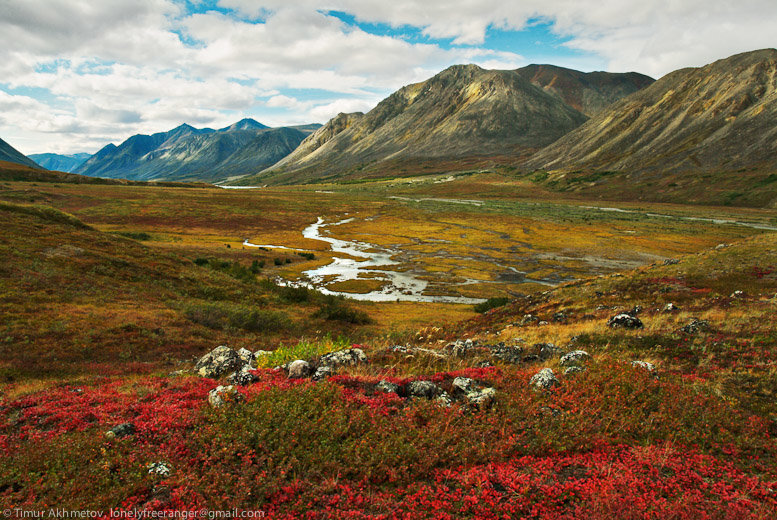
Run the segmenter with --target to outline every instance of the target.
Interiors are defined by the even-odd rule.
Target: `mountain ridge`
[[[5,141],[0,138],[0,161],[4,161],[22,165],[37,169],[41,169],[41,166]]]
[[[773,123],[777,114],[777,49],[762,49],[727,57],[699,68],[685,68],[673,71],[649,86],[620,100],[587,122],[536,154],[524,164],[524,168],[554,171],[577,171],[657,172],[668,173],[714,171],[736,171],[744,168],[774,171],[777,167],[777,127]]]
[[[474,65],[454,65],[425,81],[402,87],[365,114],[340,114],[327,123],[284,160],[250,179],[257,182],[270,177],[285,183],[304,180],[313,174],[318,176],[371,165],[375,169],[394,161],[461,158],[477,156],[481,157],[498,155],[513,156],[526,155],[557,139],[586,120],[586,116],[533,84],[514,71],[486,70]]]
[[[310,126],[270,128],[252,119],[246,118],[219,130],[208,128],[198,129],[185,123],[168,131],[149,135],[139,134],[132,136],[119,145],[109,144],[80,166],[75,172],[84,175],[135,180],[169,180],[220,181],[235,176],[256,172],[275,162],[292,151],[311,131]]]

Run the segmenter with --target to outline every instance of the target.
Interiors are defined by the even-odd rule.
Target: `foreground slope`
[[[109,144],[76,169],[76,173],[85,175],[136,180],[186,180],[219,181],[230,177],[256,172],[274,163],[288,154],[313,130],[308,126],[281,128],[269,128],[251,119],[245,119],[228,127],[218,130],[195,128],[185,124],[172,130],[151,135],[138,135],[131,137],[118,146]]]
[[[10,396],[0,408],[0,447],[5,469],[0,475],[0,505],[38,509],[52,503],[95,510],[211,511],[252,510],[270,518],[426,519],[437,518],[647,519],[652,518],[767,519],[777,515],[777,402],[774,398],[777,330],[774,320],[777,254],[777,237],[765,235],[663,264],[612,276],[577,282],[513,302],[474,321],[422,330],[415,343],[360,345],[369,361],[335,367],[336,374],[317,380],[289,377],[284,369],[271,368],[281,354],[321,363],[320,351],[283,348],[256,361],[255,380],[233,390],[217,407],[208,404],[209,392],[225,381],[195,375],[93,379]],[[632,329],[608,327],[608,317],[630,311],[644,326]],[[552,370],[553,378],[533,379],[542,368]]]
[[[570,171],[669,172],[736,172],[741,169],[769,172],[777,170],[777,75],[777,49],[765,49],[731,56],[700,68],[681,69],[665,76],[650,86],[623,99],[601,112],[586,123],[536,154],[524,165],[530,169]]]
[[[40,169],[40,167],[37,163],[20,152],[0,138],[0,161],[3,161],[18,164],[32,168]]]
[[[474,65],[452,66],[428,80],[401,88],[366,114],[341,114],[311,136],[293,153],[254,179],[271,179],[282,182],[307,180],[351,169],[361,168],[380,169],[396,163],[434,159],[458,159],[466,157],[509,156],[523,156],[554,141],[586,120],[586,116],[534,85],[514,71],[486,70]]]

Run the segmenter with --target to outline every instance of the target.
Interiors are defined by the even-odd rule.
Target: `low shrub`
[[[484,313],[492,309],[506,305],[510,300],[506,297],[492,297],[483,302],[475,305],[474,308],[475,312]]]
[[[294,326],[293,322],[285,312],[257,308],[239,304],[213,303],[191,304],[185,310],[186,317],[193,322],[215,329],[235,328],[255,332],[263,332],[289,330],[293,330]]]

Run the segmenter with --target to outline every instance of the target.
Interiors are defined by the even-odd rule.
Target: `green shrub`
[[[246,305],[234,304],[207,303],[189,305],[185,310],[186,317],[192,321],[210,328],[217,329],[235,328],[255,332],[269,332],[293,329],[293,323],[285,312],[255,308]]]
[[[484,313],[492,309],[506,305],[510,300],[506,297],[494,297],[488,299],[485,301],[475,305],[474,308],[475,312]]]
[[[274,264],[277,266],[283,265],[284,262],[282,258],[275,258],[274,260]]]
[[[343,298],[328,296],[323,304],[313,316],[319,318],[329,321],[337,321],[355,324],[368,324],[374,322],[367,313],[348,307]]]

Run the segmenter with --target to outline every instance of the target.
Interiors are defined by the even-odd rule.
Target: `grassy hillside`
[[[81,373],[120,373],[163,369],[198,353],[217,341],[256,347],[310,334],[323,334],[336,328],[343,333],[359,328],[310,318],[313,313],[330,301],[314,293],[286,291],[266,281],[262,275],[263,266],[274,259],[245,251],[229,255],[211,251],[170,253],[141,243],[152,238],[147,232],[102,233],[70,215],[46,206],[0,202],[4,231],[0,244],[0,291],[3,296],[0,306],[0,376],[6,382]]]

